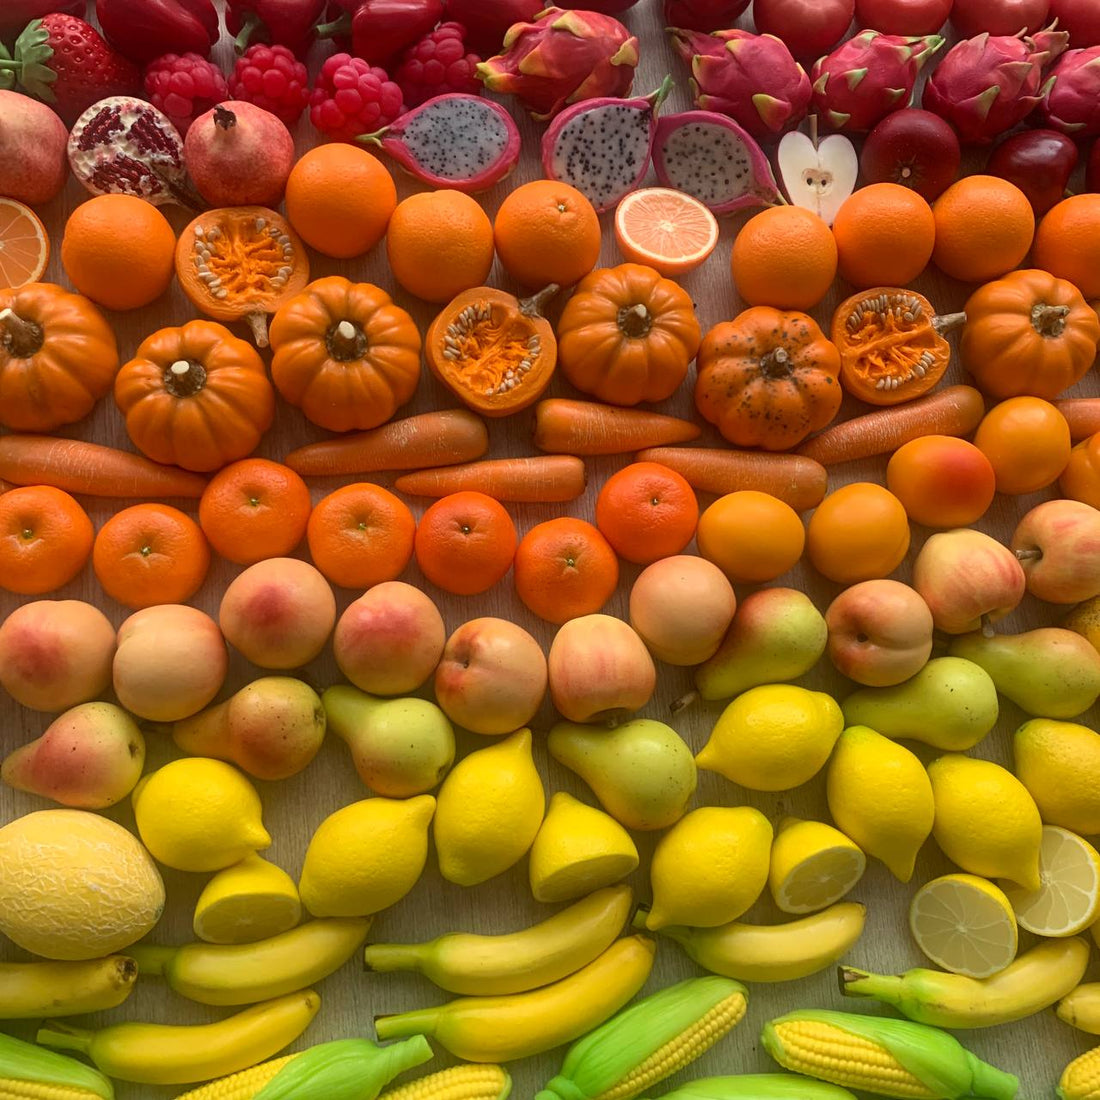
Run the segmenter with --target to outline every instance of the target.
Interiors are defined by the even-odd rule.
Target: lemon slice
[[[820,822],[786,818],[780,824],[772,848],[769,886],[778,909],[791,914],[808,914],[827,908],[842,898],[859,882],[866,868],[866,856],[855,843],[834,827]]]
[[[194,912],[193,931],[199,939],[216,944],[236,944],[256,942],[279,934],[297,926],[301,916],[301,906],[296,885],[286,872],[253,853],[240,862],[214,875],[201,893]]]
[[[988,880],[969,874],[951,874],[934,879],[920,888],[912,899],[909,914],[910,931],[917,945],[930,960],[945,970],[976,979],[986,978],[1001,971],[1014,960],[1018,946],[1018,931],[1016,917],[1005,893]]]
[[[1019,926],[1037,935],[1049,937],[1067,937],[1075,935],[1092,925],[1100,915],[1100,855],[1094,847],[1079,836],[1061,827],[1048,825],[1043,827],[1040,854],[1040,889],[1031,893],[1012,883],[1001,883],[1015,911]]]

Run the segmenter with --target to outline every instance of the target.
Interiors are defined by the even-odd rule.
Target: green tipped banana
[[[659,1100],[855,1100],[854,1095],[846,1089],[832,1084],[790,1074],[752,1074],[699,1079],[663,1095]]]

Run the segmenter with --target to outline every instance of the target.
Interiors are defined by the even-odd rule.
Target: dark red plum
[[[1065,192],[1078,160],[1078,151],[1074,142],[1067,136],[1054,130],[1041,129],[1024,131],[1013,135],[1001,142],[991,153],[986,172],[1012,182],[1025,193],[1036,215],[1040,217],[1065,197]]]

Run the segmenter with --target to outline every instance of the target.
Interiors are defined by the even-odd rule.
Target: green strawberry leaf
[[[31,21],[16,41],[14,53],[19,82],[28,94],[47,102],[56,102],[56,97],[51,86],[57,79],[57,74],[47,64],[55,52],[49,42],[49,31],[43,24],[42,19]]]

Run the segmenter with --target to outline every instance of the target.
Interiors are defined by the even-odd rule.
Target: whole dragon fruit
[[[620,97],[629,92],[639,58],[638,41],[617,19],[596,12],[549,7],[537,15],[532,22],[513,25],[505,36],[501,53],[478,65],[479,76],[490,91],[516,95],[536,119],[549,119],[568,104],[599,97]]]
[[[720,30],[708,35],[691,30],[672,28],[670,33],[674,47],[691,68],[695,104],[699,109],[728,115],[755,137],[762,138],[795,126],[805,117],[812,94],[809,78],[782,41],[772,35],[758,35],[738,29]]]
[[[1044,87],[1044,96],[1041,109],[1047,124],[1073,137],[1100,134],[1100,45],[1087,49],[1073,50],[1061,57],[1052,71],[1051,78]]]
[[[953,124],[964,142],[987,143],[1019,123],[1041,102],[1045,90],[1042,84],[1042,68],[1066,49],[1068,34],[1045,29],[1033,36],[992,36],[984,33],[956,44],[947,54],[930,78],[924,92],[923,106]]]
[[[873,30],[865,30],[817,61],[811,72],[814,106],[824,121],[834,129],[855,132],[867,132],[889,114],[908,105],[922,67],[943,45],[944,39],[937,35],[906,37],[882,34]]]

